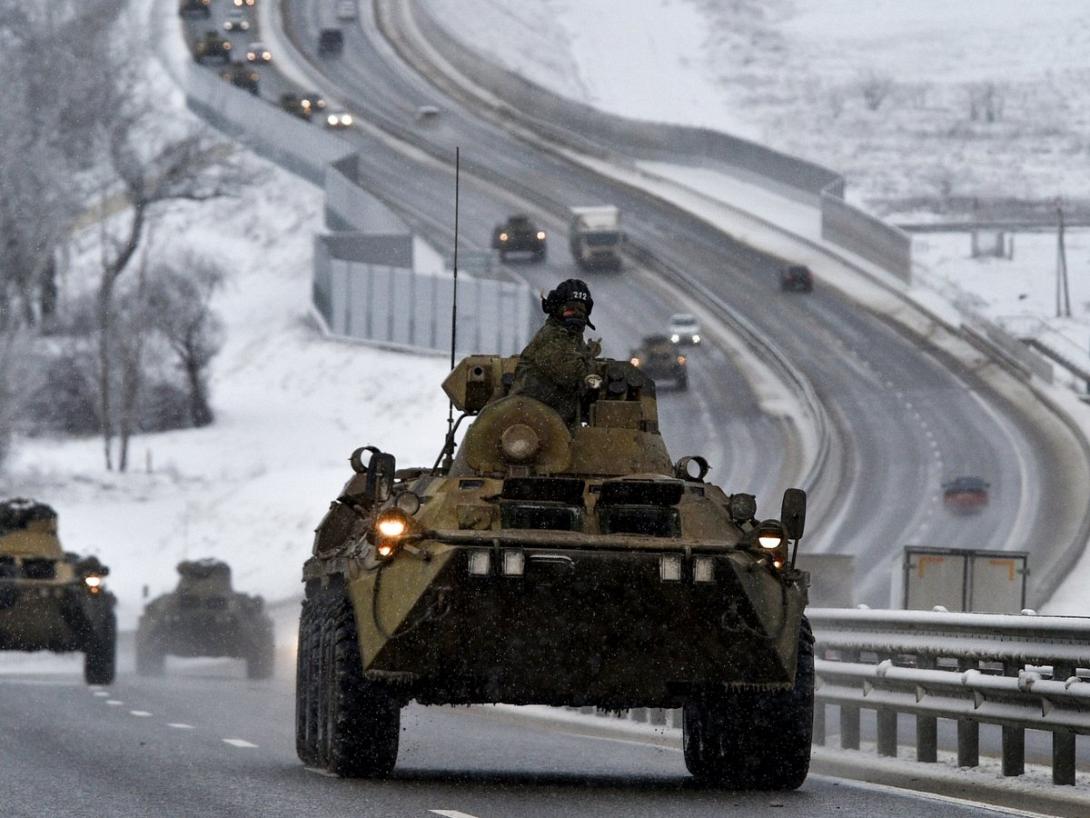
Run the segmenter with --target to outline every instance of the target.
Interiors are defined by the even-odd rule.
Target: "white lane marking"
[[[137,717],[149,717],[152,715],[149,711],[135,710],[130,710],[130,715]]]
[[[338,778],[337,774],[326,770],[307,766],[304,767],[305,771],[315,774],[317,774],[325,777]]]
[[[446,818],[475,818],[475,816],[470,815],[470,814],[454,810],[429,810],[430,813],[442,816]]]
[[[124,704],[124,701],[110,699],[106,701],[106,705],[115,706],[120,706]]]
[[[108,697],[109,693],[105,691],[96,691],[92,694],[96,697]]]
[[[168,727],[177,729],[190,730],[195,728],[191,725],[183,723],[166,723]]]
[[[237,748],[256,748],[259,746],[252,743],[241,739],[233,738],[226,738],[221,741]]]

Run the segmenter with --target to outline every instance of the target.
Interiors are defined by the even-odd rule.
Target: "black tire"
[[[272,630],[260,634],[246,659],[247,677],[252,680],[268,679],[273,674],[275,655],[275,645]]]
[[[318,673],[315,664],[317,653],[315,645],[315,632],[316,622],[314,601],[306,600],[303,605],[300,617],[297,656],[296,683],[296,749],[298,757],[305,765],[312,766],[318,763],[316,728]]]
[[[109,685],[114,681],[116,673],[116,616],[111,612],[100,631],[91,633],[86,646],[84,660],[84,675],[86,683],[90,685]]]
[[[676,385],[676,389],[679,391],[686,391],[688,383],[687,382],[687,375],[677,378]]]
[[[376,778],[388,776],[396,764],[400,727],[400,704],[383,686],[367,680],[363,673],[353,609],[348,601],[339,595],[329,603],[321,629],[319,666],[320,690],[317,712],[318,732],[318,754],[323,767],[339,776]]]
[[[813,635],[808,621],[804,616],[799,634],[798,663],[795,684],[791,690],[768,693],[753,691],[729,691],[686,704],[683,713],[683,747],[686,766],[696,779],[734,789],[791,790],[800,787],[808,774],[812,739],[814,698],[814,662]]]
[[[138,674],[142,676],[162,676],[164,672],[165,660],[165,653],[162,648],[151,639],[143,639],[138,638],[136,642],[136,669]]]

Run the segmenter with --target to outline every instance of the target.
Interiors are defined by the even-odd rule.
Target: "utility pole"
[[[1062,207],[1057,207],[1058,219],[1058,230],[1056,284],[1056,317],[1071,317],[1071,309],[1068,282],[1065,243],[1065,232],[1064,217]]]

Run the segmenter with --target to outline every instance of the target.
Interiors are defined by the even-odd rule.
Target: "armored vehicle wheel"
[[[788,691],[768,693],[756,691],[731,691],[685,705],[683,721],[683,744],[686,766],[696,778],[735,789],[789,790],[798,788],[805,779],[809,768],[813,721],[814,660],[813,637],[808,621],[803,618],[799,636],[798,666],[794,687]]]
[[[316,603],[307,599],[303,604],[300,618],[297,653],[296,684],[296,749],[298,757],[306,766],[318,764],[317,735],[317,694],[318,676],[316,664],[318,652],[317,644],[318,634],[315,612]]]
[[[318,756],[325,769],[344,777],[383,777],[391,772],[396,762],[400,727],[400,705],[382,686],[366,679],[363,673],[354,614],[350,603],[339,594],[324,610],[325,618],[321,631],[320,654],[318,663],[319,691],[317,712],[318,730]]]
[[[261,633],[246,658],[247,674],[248,679],[267,679],[272,675],[275,656],[275,646],[272,631]]]
[[[137,673],[142,676],[160,676],[164,674],[165,654],[159,645],[138,639],[136,647],[136,665]]]
[[[109,685],[114,681],[116,670],[116,619],[111,613],[101,631],[90,635],[85,647],[84,666],[84,675],[86,683],[92,685]]]

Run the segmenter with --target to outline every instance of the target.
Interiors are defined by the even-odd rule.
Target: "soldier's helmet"
[[[592,329],[597,329],[589,319],[594,302],[588,286],[584,281],[577,279],[567,279],[562,282],[546,296],[542,298],[542,308],[545,313],[556,318],[561,318],[564,306],[572,302],[584,304],[586,313],[586,324]]]

